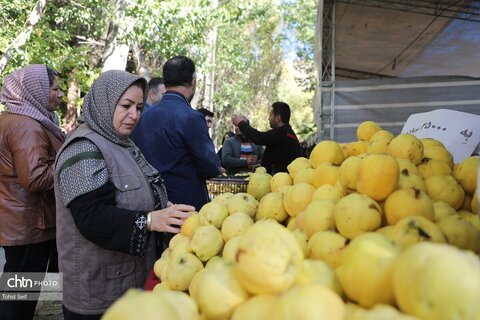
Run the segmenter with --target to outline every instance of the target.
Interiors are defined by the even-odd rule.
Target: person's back
[[[192,205],[198,210],[209,201],[205,180],[217,176],[220,168],[220,163],[215,151],[213,143],[208,133],[206,122],[202,114],[191,108],[190,102],[195,92],[195,73],[193,61],[184,57],[176,57],[168,60],[164,67],[164,81],[167,91],[160,102],[153,108],[148,109],[142,116],[133,134],[133,140],[142,151],[147,159],[162,175],[165,181],[169,200],[175,203],[182,203]]]
[[[290,125],[286,123],[286,125],[271,130],[277,138],[277,143],[268,144],[267,143],[262,161],[262,165],[266,168],[268,172],[273,174],[279,172],[287,172],[287,166],[295,159],[302,156],[302,151],[295,133]]]

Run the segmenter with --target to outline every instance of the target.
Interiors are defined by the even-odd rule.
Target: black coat
[[[265,167],[268,173],[272,174],[272,175],[278,172],[287,172],[287,167],[295,158],[303,156],[303,153],[296,135],[289,123],[265,132],[261,132],[253,128],[248,124],[243,121],[239,123],[239,127],[244,136],[256,144],[266,146],[261,165]]]

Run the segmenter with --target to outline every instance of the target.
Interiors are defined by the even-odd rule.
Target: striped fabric
[[[329,107],[325,107],[323,117],[325,130],[321,136],[322,140],[333,139],[339,142],[349,142],[357,140],[356,131],[359,124],[368,119],[377,122],[380,126],[396,135],[400,134],[406,121],[411,114],[427,112],[439,109],[447,109],[480,115],[480,78],[475,78],[448,76],[403,78],[372,80],[337,81],[335,92],[335,105],[332,113]],[[330,129],[331,119],[334,124],[334,136],[330,137]],[[322,128],[320,122],[318,117],[317,122],[317,128]]]
[[[247,159],[251,156],[253,155],[253,148],[251,142],[246,141],[242,141],[241,143],[240,150],[240,158],[243,159]]]
[[[48,130],[60,139],[63,139],[63,134],[56,122],[56,117],[49,104],[50,88],[46,65],[40,64],[36,65],[31,65],[17,70],[8,75],[4,83],[0,97],[0,101],[6,105],[7,111],[13,114],[17,114],[27,116],[39,122]]]

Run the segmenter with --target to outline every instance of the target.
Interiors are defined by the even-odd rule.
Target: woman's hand
[[[167,204],[167,208],[151,212],[151,230],[154,231],[163,232],[178,233],[180,232],[180,228],[186,218],[187,218],[192,214],[189,212],[195,211],[195,207],[189,205],[181,204],[176,204],[174,205],[170,203],[170,205]]]

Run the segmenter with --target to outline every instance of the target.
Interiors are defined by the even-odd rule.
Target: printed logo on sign
[[[16,273],[14,277],[7,280],[7,284],[9,288],[33,288],[33,281],[32,279],[28,279],[22,276],[20,279]]]
[[[16,273],[6,281],[8,288],[19,290],[20,289],[24,289],[26,290],[31,289],[35,289],[42,286],[55,288],[59,286],[59,282],[56,280],[39,279],[38,275],[26,277],[22,275],[21,277]],[[43,279],[44,274],[41,274]]]
[[[2,273],[0,279],[0,300],[23,300],[27,301],[38,300],[62,300],[63,292],[63,273]]]

